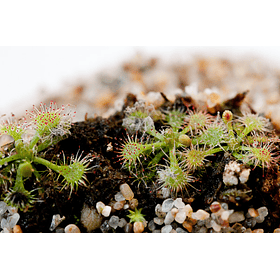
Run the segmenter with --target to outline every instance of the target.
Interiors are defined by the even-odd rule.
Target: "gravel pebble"
[[[177,227],[176,230],[177,233],[187,233],[185,230],[179,227]]]
[[[134,234],[135,233],[142,233],[144,230],[144,224],[141,222],[134,222],[133,227]]]
[[[102,202],[100,201],[96,203],[96,208],[99,214],[101,214],[104,208],[105,208],[105,204]]]
[[[184,222],[187,216],[186,217],[186,213],[185,211],[179,211],[176,215],[175,217],[175,221],[181,224]],[[179,209],[181,210],[183,208]]]
[[[103,210],[102,209],[102,214],[104,217],[108,217],[110,215],[111,211],[111,207],[109,206],[105,206]]]
[[[118,223],[118,227],[122,228],[123,227],[127,224],[127,221],[123,218],[121,218]]]
[[[131,223],[127,223],[124,227],[124,232],[127,233],[131,233],[133,229],[133,225]]]
[[[153,220],[155,224],[160,225],[162,225],[164,223],[164,219],[163,218],[155,217]]]
[[[67,233],[80,233],[80,229],[74,224],[70,224],[66,226],[64,230],[66,234]]]
[[[161,233],[170,233],[172,229],[172,226],[170,225],[165,225],[165,226],[161,228]]]
[[[171,198],[164,200],[162,204],[162,212],[167,212],[171,210],[173,206],[174,202],[175,201]]]
[[[117,192],[119,193],[116,193],[114,197],[115,201],[119,202],[120,201],[125,201],[125,198],[121,192]]]
[[[185,204],[182,200],[182,198],[177,198],[174,202],[174,206],[179,209],[182,208],[186,207],[185,206]]]
[[[242,211],[237,211],[233,213],[229,216],[228,222],[231,223],[235,223],[240,222],[245,220],[244,212]]]
[[[174,215],[172,215],[171,211],[169,211],[166,216],[164,220],[164,222],[166,225],[170,225],[174,220],[175,219]]]
[[[166,212],[163,212],[162,209],[162,205],[161,204],[157,204],[155,208],[155,214],[160,218],[164,218],[166,216]]]
[[[84,205],[84,206],[81,213],[81,221],[82,225],[86,228],[88,232],[90,232],[100,227],[102,222],[102,216],[98,213],[96,209]]]
[[[112,216],[111,216],[108,223],[110,226],[111,227],[115,229],[118,227],[119,221],[119,217],[114,215]]]
[[[151,222],[150,220],[148,224],[148,228],[150,231],[154,231],[156,229],[156,225],[154,221],[155,220],[151,220]]]
[[[133,200],[134,194],[130,187],[126,182],[124,185],[123,183],[120,187],[120,190],[123,196],[126,200],[131,200],[132,198]]]
[[[210,217],[210,214],[204,210],[201,209],[197,210],[198,211],[192,213],[192,218],[198,220],[202,220],[206,219]]]

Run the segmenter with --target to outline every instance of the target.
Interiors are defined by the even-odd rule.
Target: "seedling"
[[[64,187],[70,186],[70,196],[72,191],[82,184],[85,185],[85,173],[90,169],[89,165],[92,160],[92,156],[90,154],[82,158],[82,153],[76,155],[70,159],[70,163],[67,164],[64,156],[62,164],[53,163],[41,157],[42,155],[41,151],[61,140],[70,133],[71,124],[75,113],[70,105],[64,106],[57,108],[56,102],[51,102],[49,107],[41,103],[39,109],[34,106],[32,111],[26,111],[27,118],[19,120],[15,120],[14,115],[12,119],[6,118],[0,125],[0,132],[1,138],[8,134],[13,140],[13,148],[7,148],[1,154],[0,165],[2,169],[3,173],[13,173],[12,170],[16,171],[16,179],[9,179],[14,182],[11,187],[5,195],[4,201],[13,206],[17,207],[22,210],[32,206],[37,199],[33,190],[29,191],[24,188],[24,180],[34,175],[38,182],[41,176],[34,166],[42,165],[58,173],[63,179]]]
[[[219,112],[216,117],[201,111],[190,111],[184,112],[176,109],[159,113],[154,109],[145,109],[141,102],[141,112],[137,112],[140,104],[136,103],[135,107],[126,109],[126,116],[123,121],[123,125],[131,135],[128,134],[127,139],[120,146],[118,151],[120,159],[129,171],[136,176],[140,173],[148,172],[155,175],[158,183],[161,187],[169,187],[175,192],[187,190],[195,179],[194,175],[196,171],[204,167],[205,162],[209,160],[211,156],[221,152],[227,152],[243,163],[251,165],[255,167],[270,168],[279,164],[279,150],[275,143],[279,141],[278,137],[274,136],[271,129],[269,120],[256,114],[246,113],[243,116],[234,118],[232,112],[228,110],[224,111],[221,118]],[[166,123],[162,131],[156,131],[154,123],[154,116],[161,116],[161,121]],[[137,130],[135,124],[142,124],[137,126]],[[142,135],[140,138],[138,132]],[[159,163],[164,159],[163,163]]]

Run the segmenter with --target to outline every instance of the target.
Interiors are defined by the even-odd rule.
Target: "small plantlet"
[[[148,125],[142,125],[142,133],[141,141],[133,141],[133,136],[128,136],[128,140],[124,142],[118,152],[120,158],[128,168],[137,177],[139,173],[143,173],[142,178],[151,178],[151,174],[157,177],[153,179],[162,187],[167,187],[176,192],[183,191],[188,192],[188,187],[193,187],[192,184],[195,180],[195,175],[197,170],[201,169],[210,158],[219,153],[227,153],[243,163],[251,165],[255,167],[270,168],[279,164],[279,147],[274,143],[279,142],[278,137],[274,136],[272,132],[269,120],[256,114],[246,113],[243,116],[235,117],[230,110],[225,110],[220,118],[219,111],[216,117],[204,112],[187,110],[186,112],[174,109],[169,111],[164,111],[165,116],[161,120],[165,122],[162,130],[157,131],[153,122]],[[141,117],[143,124],[148,116],[151,120],[150,115],[146,114]],[[141,104],[142,112],[149,112],[143,107],[143,101]],[[123,121],[123,125],[128,129],[129,123]]]
[[[35,166],[38,164],[43,165],[59,174],[63,179],[64,187],[70,186],[70,196],[75,187],[77,190],[78,185],[85,185],[85,174],[90,169],[89,166],[92,156],[88,155],[82,158],[82,153],[71,158],[70,164],[66,164],[65,157],[63,164],[59,165],[51,162],[45,159],[41,158],[39,153],[46,148],[58,142],[70,132],[71,125],[75,112],[72,111],[72,106],[69,105],[58,108],[55,102],[51,102],[49,107],[45,104],[41,103],[38,110],[34,105],[32,111],[25,112],[30,121],[28,123],[26,118],[16,121],[14,117],[4,120],[0,125],[0,129],[1,137],[8,135],[14,140],[14,147],[3,154],[0,160],[0,166],[2,169],[16,170],[16,175],[15,182],[6,195],[4,199],[7,203],[22,210],[32,206],[36,200],[35,195],[31,194],[35,190],[27,191],[24,187],[24,180],[34,175],[39,182],[40,175]]]
[[[130,214],[126,216],[129,218],[130,218],[130,223],[139,222],[144,222],[145,220],[144,215],[141,213],[142,209],[137,210],[135,207],[135,211],[129,210],[129,212]]]

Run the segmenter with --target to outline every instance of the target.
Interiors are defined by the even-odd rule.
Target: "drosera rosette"
[[[279,146],[274,144],[280,140],[273,134],[269,120],[256,114],[248,113],[244,113],[243,116],[234,116],[230,110],[224,110],[221,115],[219,111],[215,117],[206,112],[193,109],[176,109],[175,106],[173,108],[161,110],[165,117],[161,118],[162,126],[156,130],[152,118],[146,114],[142,119],[141,124],[141,130],[138,130],[141,135],[141,140],[137,140],[137,133],[128,131],[128,136],[126,141],[122,144],[118,150],[120,160],[124,162],[130,173],[137,177],[142,174],[141,178],[149,180],[149,185],[159,185],[162,187],[167,187],[176,192],[181,191],[188,191],[188,187],[191,186],[196,177],[200,176],[202,169],[211,158],[219,153],[227,153],[243,163],[264,168],[271,168],[279,163]],[[147,118],[152,122],[148,125]],[[143,108],[145,103],[141,103]]]
[[[189,171],[186,167],[184,161],[178,160],[176,156],[175,146],[169,153],[169,158],[166,154],[166,165],[162,165],[158,164],[157,173],[157,181],[160,187],[163,188],[167,187],[176,193],[186,191],[188,194],[188,188],[193,187],[191,183],[195,181],[195,177],[190,175]]]
[[[154,121],[159,119],[163,117],[163,116],[159,111],[155,110],[154,106],[151,104],[147,106],[143,100],[136,101],[133,107],[129,107],[129,105],[125,110],[125,117],[123,120],[123,126],[127,129],[129,133],[144,132],[148,130],[154,129]]]
[[[62,180],[66,185],[70,185],[71,190],[70,193],[80,185],[85,185],[85,174],[90,170],[89,165],[92,160],[92,156],[87,154],[84,158],[80,153],[70,159],[70,164],[66,164],[65,158],[62,164],[53,163],[43,158],[44,154],[41,152],[50,146],[55,144],[59,141],[66,135],[70,133],[71,123],[75,113],[72,109],[72,105],[57,107],[55,102],[51,102],[49,107],[41,103],[39,109],[34,107],[32,111],[27,113],[30,118],[29,124],[26,119],[21,119],[17,122],[14,117],[12,121],[5,120],[0,126],[1,137],[6,136],[12,137],[15,145],[3,153],[0,162],[1,181],[9,174],[11,178],[7,178],[7,182],[12,186],[8,188],[4,198],[6,203],[19,208],[21,210],[25,210],[32,206],[37,200],[34,193],[35,189],[26,190],[24,186],[24,181],[34,175],[36,180],[40,181],[40,174],[35,167],[37,165],[42,165],[56,172],[65,179]]]
[[[255,169],[258,166],[262,168],[263,170],[266,168],[270,168],[278,164],[280,159],[279,151],[273,142],[267,143],[257,143],[257,142],[252,145],[244,146],[242,146],[241,150],[247,152],[242,156],[239,158],[244,162],[242,163],[253,165]]]
[[[134,233],[142,233],[144,230],[146,223],[146,221],[143,214],[141,213],[142,209],[139,209],[139,211],[136,207],[134,211],[130,210],[128,210],[130,214],[126,216],[129,218],[130,218],[130,223],[133,223],[133,229]]]
[[[184,132],[189,132],[192,134],[190,135],[196,134],[204,128],[206,128],[212,123],[213,123],[215,118],[211,115],[204,111],[190,110],[188,110],[187,113],[184,118],[185,125]]]
[[[51,101],[49,106],[41,102],[39,108],[37,108],[33,104],[33,110],[30,111],[26,110],[26,114],[30,121],[29,127],[36,132],[30,143],[30,148],[32,148],[36,145],[38,141],[44,146],[40,148],[40,150],[44,149],[47,144],[49,146],[49,142],[53,142],[54,138],[58,138],[70,133],[70,130],[73,119],[75,117],[76,111],[74,111],[74,106],[69,104],[63,105],[58,109],[56,102]],[[43,142],[47,141],[46,145]]]

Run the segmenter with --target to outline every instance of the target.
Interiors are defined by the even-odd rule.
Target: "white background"
[[[25,47],[16,46],[18,47],[0,47],[0,94],[1,98],[0,107],[0,114],[15,113],[23,106],[28,108],[35,103],[40,101],[40,91],[44,90],[48,92],[58,91],[63,88],[64,84],[80,78],[88,77],[100,70],[118,65],[123,61],[128,60],[139,51],[144,54],[155,55],[163,59],[188,59],[195,53],[216,56],[226,56],[232,58],[238,58],[246,56],[252,56],[260,57],[276,66],[280,65],[280,47],[193,47],[134,47],[130,46],[124,47]]]

